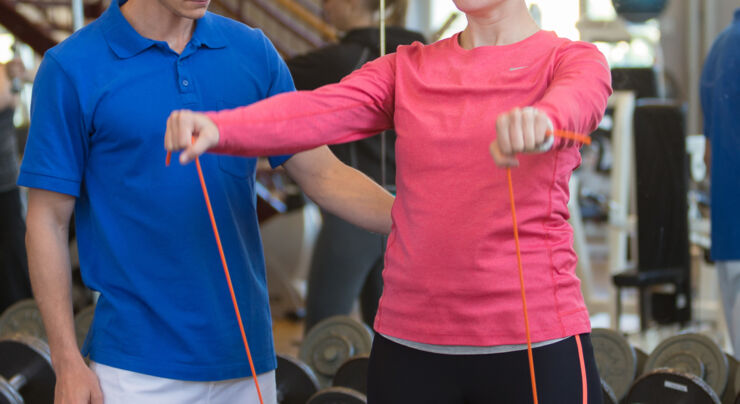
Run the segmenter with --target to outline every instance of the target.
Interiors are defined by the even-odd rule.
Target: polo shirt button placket
[[[182,96],[183,105],[188,108],[197,108],[198,104],[196,95],[193,84],[192,79],[188,73],[187,68],[185,68],[182,59],[178,59],[177,64],[177,70],[179,86],[179,91]]]

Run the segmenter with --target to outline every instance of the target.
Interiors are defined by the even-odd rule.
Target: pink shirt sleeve
[[[583,42],[569,42],[560,52],[555,68],[552,81],[543,97],[533,107],[545,112],[551,120],[555,129],[565,130],[581,134],[588,135],[596,129],[605,111],[608,98],[611,94],[611,75],[606,59],[594,45]],[[563,147],[574,143],[561,138],[557,138],[554,147]]]
[[[281,94],[244,107],[206,114],[218,125],[220,133],[219,143],[211,152],[252,156],[289,154],[314,148],[322,145],[344,143],[368,137],[393,127],[395,72],[396,55],[392,54],[369,63],[338,83],[325,86],[312,91],[303,91]]]

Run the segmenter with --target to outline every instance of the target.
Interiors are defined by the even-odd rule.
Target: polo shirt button
[[[187,87],[189,85],[189,81],[187,80],[183,80],[182,83],[183,86]]]

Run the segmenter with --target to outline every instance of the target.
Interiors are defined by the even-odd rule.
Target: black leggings
[[[526,404],[533,403],[527,350],[485,355],[445,355],[426,352],[406,347],[376,334],[370,357],[368,380],[368,404]],[[571,337],[557,343],[533,349],[534,362],[539,404],[583,404],[581,369],[576,338]],[[582,334],[581,339],[587,378],[588,404],[602,404],[600,380],[596,366],[589,334]]]

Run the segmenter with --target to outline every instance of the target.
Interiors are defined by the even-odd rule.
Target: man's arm
[[[10,106],[14,106],[16,101],[16,96],[12,93],[11,89],[12,83],[9,74],[7,65],[0,63],[0,110],[4,109]]]
[[[334,156],[328,147],[324,146],[297,154],[287,161],[284,166],[291,177],[313,201],[323,208],[349,222],[373,232],[385,234],[389,234],[391,227],[391,210],[394,200],[393,196],[361,172],[346,165]]]
[[[35,297],[41,311],[51,351],[53,365],[57,376],[57,382],[55,403],[86,403],[102,404],[102,394],[96,377],[86,365],[80,353],[75,336],[71,292],[71,270],[68,246],[69,223],[75,202],[74,196],[32,188],[29,192],[26,239],[30,276]]]

